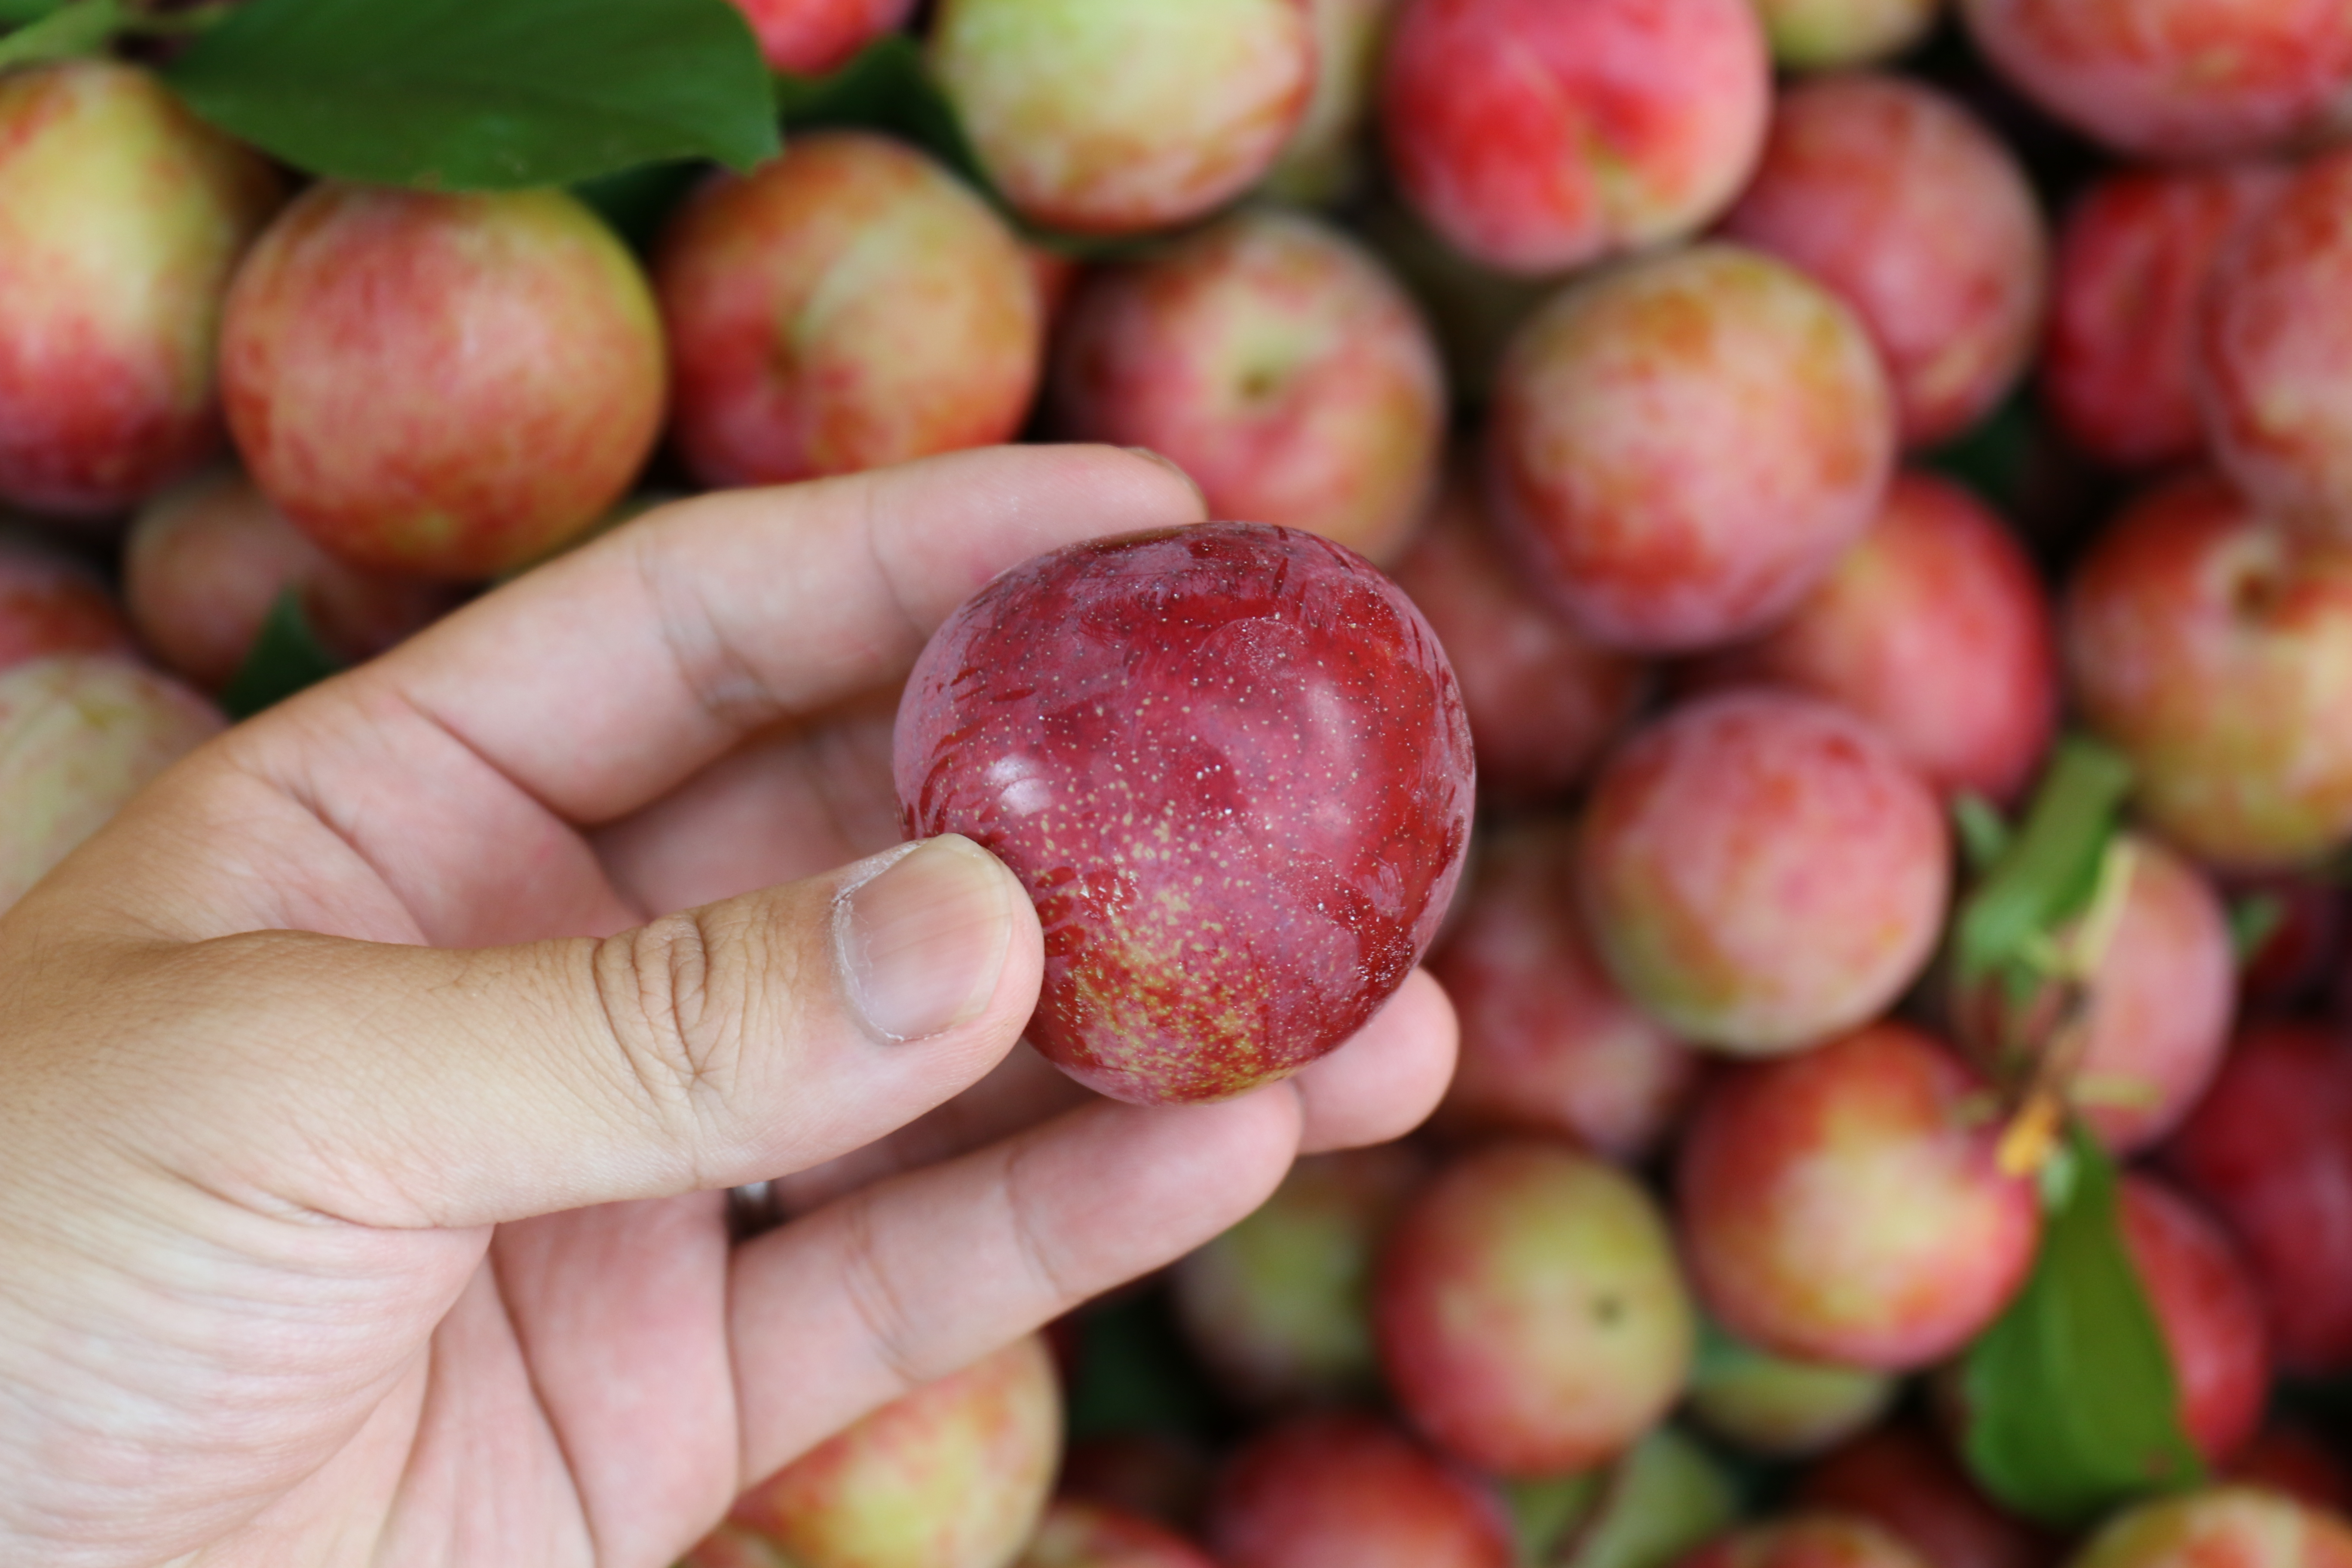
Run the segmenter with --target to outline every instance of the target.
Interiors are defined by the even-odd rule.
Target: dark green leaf
[[[2072,736],[2060,743],[2023,824],[1958,911],[1954,926],[1956,953],[1962,981],[1973,980],[2021,958],[2029,946],[2082,911],[2095,891],[2100,868],[2132,778],[2130,765],[2119,753],[2095,741]]]
[[[2202,1464],[2179,1425],[2176,1379],[2159,1327],[2131,1262],[2120,1229],[2117,1175],[2112,1161],[2078,1127],[2071,1134],[2066,1176],[2049,1208],[2040,1256],[2024,1292],[1966,1353],[1961,1374],[1967,1425],[1962,1447],[1970,1468],[1990,1494],[2019,1512],[2058,1525],[2081,1524],[2119,1503],[2156,1489],[2190,1485],[2201,1479]]]
[[[1163,1289],[1087,1308],[1077,1320],[1078,1350],[1067,1395],[1069,1430],[1074,1438],[1137,1429],[1202,1435],[1215,1430],[1217,1413],[1203,1374],[1191,1357],[1173,1322]]]
[[[2010,825],[1991,802],[1975,793],[1964,792],[1953,797],[1950,809],[1962,852],[1971,872],[1980,877],[1991,869],[2009,847],[2012,837]]]
[[[0,28],[19,27],[38,20],[62,8],[69,0],[0,0]]]
[[[2033,409],[2029,394],[2020,393],[2002,404],[1973,427],[1927,457],[1928,466],[1964,484],[1997,508],[2012,515],[2021,509],[2032,473],[2038,439]]]
[[[635,250],[642,254],[649,251],[674,207],[704,174],[707,166],[697,162],[682,161],[648,164],[576,184],[572,193],[593,208]]]
[[[167,68],[166,76],[198,112],[235,135],[310,172],[352,180],[450,189],[509,189],[573,182],[660,160],[705,157],[746,168],[774,153],[777,141],[767,75],[746,21],[728,0],[253,0]]]
[[[0,39],[0,68],[91,55],[105,49],[123,26],[127,13],[121,0],[79,0],[75,4],[53,10]]]
[[[323,647],[310,626],[298,593],[289,587],[274,603],[243,665],[220,696],[223,708],[235,719],[245,719],[337,673],[344,667]]]
[[[1598,1498],[1551,1557],[1558,1568],[1667,1568],[1702,1542],[1727,1527],[1738,1515],[1741,1501],[1734,1479],[1705,1447],[1670,1425],[1654,1430],[1610,1466]]]
[[[1563,1477],[1535,1479],[1505,1479],[1500,1487],[1511,1518],[1520,1563],[1528,1565],[1549,1563],[1558,1545],[1584,1518],[1599,1496],[1601,1483],[1598,1472],[1585,1472]]]
[[[2228,914],[2233,950],[2242,964],[2252,958],[2286,920],[2284,901],[2273,895],[2255,893],[2231,902]]]

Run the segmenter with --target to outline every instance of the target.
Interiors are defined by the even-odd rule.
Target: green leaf
[[[62,8],[70,0],[0,0],[0,28],[19,27],[37,21]]]
[[[641,255],[649,252],[672,210],[706,173],[705,164],[691,161],[676,161],[644,165],[579,183],[572,187],[572,194],[596,211],[621,237]]]
[[[1665,1568],[1732,1523],[1741,1510],[1738,1489],[1729,1475],[1699,1443],[1672,1426],[1660,1426],[1640,1441],[1611,1466],[1598,1502],[1551,1557],[1556,1568]]]
[[[1595,1472],[1582,1472],[1563,1477],[1526,1479],[1506,1479],[1499,1484],[1511,1518],[1519,1563],[1531,1568],[1549,1562],[1559,1541],[1582,1520],[1598,1497],[1601,1483]]]
[[[2233,951],[2242,966],[2252,958],[2286,920],[2286,908],[2283,900],[2273,894],[2253,893],[2237,900],[2229,906],[2228,918]]]
[[[2008,849],[2012,837],[2010,826],[1991,801],[1969,791],[1956,795],[1949,806],[1965,860],[1972,872],[1979,877],[1990,871]]]
[[[1965,485],[1998,509],[2011,515],[2021,509],[2032,470],[2039,438],[2031,395],[2021,392],[2004,402],[1973,427],[1927,456],[1927,466]]]
[[[192,47],[164,72],[193,109],[225,130],[309,172],[345,179],[446,189],[509,189],[574,182],[661,160],[706,157],[747,169],[778,149],[768,78],[747,22],[728,0],[254,0]]]
[[[1970,1468],[1990,1495],[2017,1511],[2061,1527],[2084,1523],[2111,1507],[2154,1490],[2192,1485],[2202,1479],[2202,1463],[2179,1425],[2176,1379],[2160,1329],[2128,1256],[2120,1227],[2117,1173],[2113,1163],[2078,1126],[2070,1133],[2070,1178],[2048,1213],[2040,1256],[2023,1292],[1968,1352],[1960,1371],[1967,1424],[1962,1448]]]
[[[1955,950],[1961,978],[1970,982],[2023,957],[2032,944],[2083,910],[2096,890],[2099,870],[2132,778],[2130,765],[2121,754],[2095,741],[2071,736],[2061,742],[2026,817],[1981,881],[1962,903],[1955,921]]]
[[[122,0],[79,0],[76,3],[55,9],[0,38],[0,68],[91,55],[102,51],[122,27],[128,16]]]
[[[340,672],[343,664],[323,647],[310,626],[297,591],[289,587],[275,600],[245,661],[221,695],[222,707],[235,719],[242,720]]]
[[[1139,1429],[1204,1435],[1216,1431],[1217,1412],[1203,1373],[1192,1358],[1174,1324],[1164,1290],[1157,1290],[1087,1308],[1077,1318],[1078,1350],[1067,1393],[1068,1429],[1073,1438]]]

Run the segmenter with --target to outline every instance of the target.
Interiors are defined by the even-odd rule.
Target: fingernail
[[[947,835],[875,857],[860,867],[835,901],[835,955],[851,1004],[872,1032],[889,1041],[908,1041],[936,1036],[980,1015],[994,994],[1008,954],[1018,884],[996,860],[966,837]]]
[[[1139,446],[1123,447],[1127,452],[1157,464],[1181,479],[1199,500],[1200,508],[1205,516],[1208,509],[1205,493],[1198,482],[1175,460],[1151,448]]]

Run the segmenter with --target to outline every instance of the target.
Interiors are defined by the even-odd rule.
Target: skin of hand
[[[1422,1119],[1451,1070],[1454,1021],[1435,984],[1418,974],[1353,1042],[1292,1079],[1214,1106],[1144,1110],[1087,1097],[1016,1045],[1039,984],[1041,937],[1019,883],[964,839],[875,854],[898,837],[887,766],[892,694],[934,625],[1000,569],[1076,539],[1200,520],[1200,497],[1168,464],[1105,447],[982,450],[788,489],[717,494],[661,510],[479,600],[385,658],[285,703],[184,759],[0,921],[0,1561],[22,1568],[163,1563],[661,1568],[719,1519],[737,1493],[860,1415],[1199,1245],[1262,1202],[1297,1152],[1388,1139]],[[772,1178],[788,1224],[730,1246],[725,1188]]]

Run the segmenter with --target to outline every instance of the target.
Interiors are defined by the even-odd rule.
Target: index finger
[[[1166,461],[1108,447],[988,447],[790,488],[717,493],[672,505],[486,596],[362,672],[304,700],[376,705],[387,692],[557,815],[576,825],[609,821],[656,799],[757,730],[902,675],[947,612],[1002,570],[1045,551],[1090,537],[1202,520],[1200,493]]]

